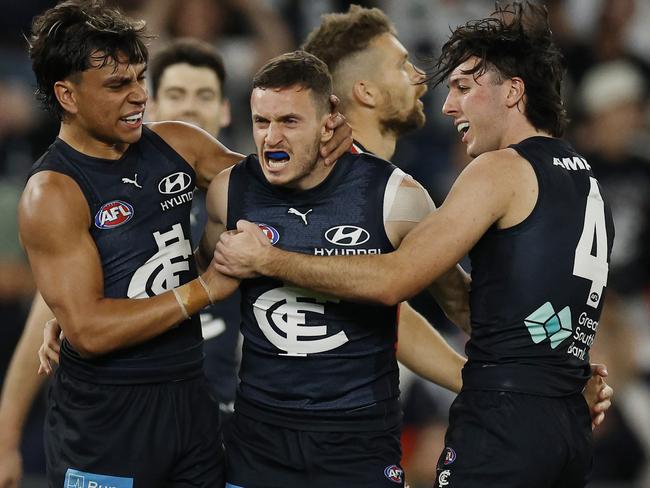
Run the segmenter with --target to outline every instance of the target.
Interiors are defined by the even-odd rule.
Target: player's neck
[[[105,159],[112,159],[116,160],[122,157],[122,156],[128,148],[129,144],[123,143],[111,144],[97,139],[81,128],[73,124],[63,122],[61,125],[58,137],[78,152],[88,156]]]
[[[553,137],[549,132],[537,129],[526,119],[522,118],[507,125],[507,128],[503,135],[500,149],[505,148],[512,144],[517,144],[528,138],[537,136],[548,137]]]
[[[377,120],[366,117],[362,117],[357,114],[352,113],[345,115],[352,129],[352,136],[357,141],[368,151],[386,160],[390,160],[395,152],[397,138],[394,133],[383,131],[380,124]]]

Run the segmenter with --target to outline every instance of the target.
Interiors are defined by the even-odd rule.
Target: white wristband
[[[209,299],[210,303],[210,304],[214,304],[214,300],[208,286],[207,285],[200,275],[198,275],[198,279],[200,284],[201,284],[205,291]]]
[[[172,289],[172,291],[180,307],[182,312],[185,319],[189,321],[190,317],[182,300],[176,289]]]

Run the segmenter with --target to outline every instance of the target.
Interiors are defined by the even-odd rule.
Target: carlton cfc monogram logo
[[[189,259],[192,254],[192,248],[189,240],[185,238],[181,224],[177,223],[172,226],[170,230],[164,232],[154,231],[153,235],[158,251],[145,262],[133,275],[129,284],[127,294],[129,298],[144,298],[155,296],[180,286],[180,274],[190,270]]]
[[[328,325],[306,325],[305,311],[314,314],[325,315],[325,303],[338,303],[339,299],[295,287],[281,287],[269,290],[258,297],[253,306],[254,315],[262,332],[273,345],[282,351],[281,355],[296,356],[301,356],[333,350],[348,342],[348,338],[344,331],[328,336]]]

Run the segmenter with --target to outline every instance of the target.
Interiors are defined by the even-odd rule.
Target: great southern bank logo
[[[525,318],[524,322],[529,332],[534,343],[537,344],[548,338],[552,349],[556,348],[566,339],[571,336],[573,332],[570,307],[566,306],[557,313],[550,302],[546,302],[535,311]]]

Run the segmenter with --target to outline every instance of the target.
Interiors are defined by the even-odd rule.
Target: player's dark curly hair
[[[511,3],[502,7],[497,3],[495,11],[490,18],[471,21],[453,30],[451,37],[443,46],[442,51],[427,79],[435,86],[445,81],[458,66],[474,56],[480,60],[474,68],[466,72],[477,77],[492,69],[498,74],[498,81],[513,77],[521,77],[525,85],[525,113],[529,121],[536,129],[546,131],[556,137],[562,136],[568,122],[566,110],[562,101],[561,91],[564,65],[561,53],[554,43],[548,21],[548,12],[544,6],[524,1]]]
[[[61,3],[39,15],[33,19],[31,35],[28,40],[30,56],[37,83],[36,95],[46,110],[53,112],[61,121],[66,113],[59,103],[54,92],[55,83],[80,73],[92,67],[102,67],[122,56],[131,64],[147,63],[148,53],[145,41],[148,37],[144,31],[145,21],[133,21],[117,10],[106,6],[102,0],[92,0],[76,1],[70,0]]]

